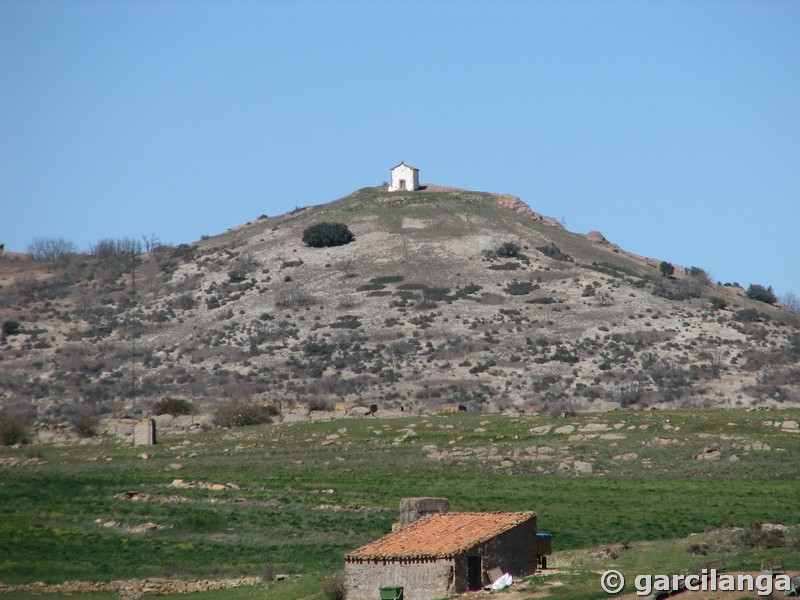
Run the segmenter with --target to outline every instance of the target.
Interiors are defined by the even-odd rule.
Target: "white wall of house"
[[[391,180],[388,191],[413,191],[419,189],[419,171],[404,163],[401,163],[391,170]]]

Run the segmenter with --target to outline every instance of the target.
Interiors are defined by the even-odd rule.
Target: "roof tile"
[[[452,557],[474,546],[535,517],[537,513],[531,511],[511,513],[448,513],[431,515],[401,530],[391,533],[348,554],[346,560],[351,561],[380,559],[412,559]]]

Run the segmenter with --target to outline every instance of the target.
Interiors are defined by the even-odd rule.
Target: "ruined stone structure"
[[[421,497],[417,498],[406,498],[401,500],[400,505],[400,528],[404,528],[419,520],[432,514],[441,514],[449,512],[449,501],[445,498]]]
[[[391,180],[387,191],[414,191],[420,189],[419,178],[419,169],[402,162],[391,169]]]
[[[352,552],[345,557],[345,574],[346,596],[347,600],[373,600],[379,597],[380,588],[388,586],[403,586],[405,597],[416,600],[434,600],[458,593],[480,589],[489,582],[488,572],[497,569],[516,578],[533,574],[536,567],[536,512],[518,512],[514,513],[438,513],[432,514]]]
[[[156,421],[152,418],[145,418],[135,424],[134,429],[134,446],[149,445],[153,445],[157,443],[156,434]]]

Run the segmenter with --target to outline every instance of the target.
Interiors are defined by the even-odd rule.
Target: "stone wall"
[[[380,587],[403,585],[407,600],[438,600],[447,596],[453,592],[454,561],[450,559],[440,559],[424,562],[379,561],[347,562],[345,568],[346,600],[375,600],[380,598]]]
[[[405,498],[400,501],[400,528],[404,528],[424,517],[437,513],[449,513],[449,501],[445,498],[423,497],[417,498]]]
[[[489,583],[488,571],[498,567],[504,573],[511,573],[515,579],[534,574],[536,566],[536,544],[537,520],[535,517],[472,548],[463,554],[458,556],[455,561],[455,593],[462,593],[468,590],[468,556],[481,556],[482,580],[483,584]]]

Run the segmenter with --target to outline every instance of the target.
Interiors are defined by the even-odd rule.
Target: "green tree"
[[[670,263],[666,261],[662,261],[659,266],[661,274],[665,277],[671,277],[674,273],[674,266]]]
[[[310,226],[304,230],[302,238],[303,242],[312,247],[329,247],[345,245],[353,241],[354,237],[346,225],[342,223],[328,222],[322,222],[314,225]]]
[[[777,299],[771,286],[766,287],[758,284],[751,284],[746,292],[746,296],[751,299],[770,304],[776,304]]]

